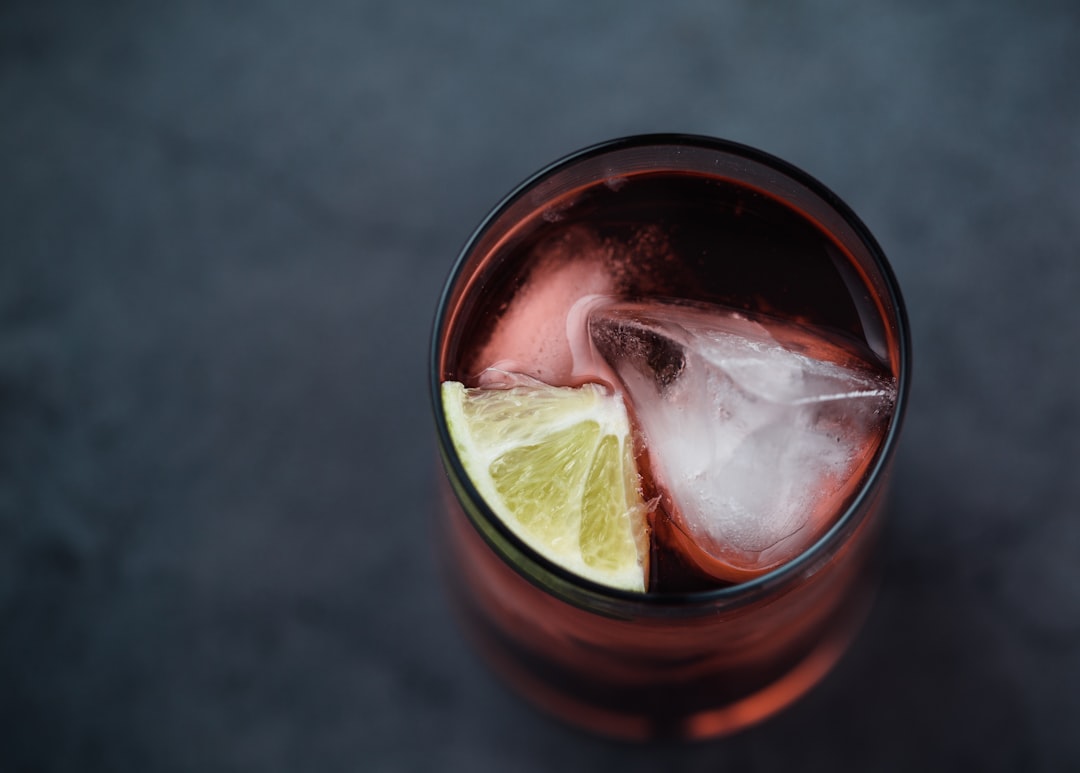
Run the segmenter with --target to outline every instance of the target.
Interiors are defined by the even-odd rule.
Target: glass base
[[[500,655],[488,647],[482,647],[492,668],[518,693],[542,712],[558,720],[586,731],[613,739],[633,742],[706,740],[733,734],[766,720],[799,700],[827,675],[845,652],[856,631],[852,630],[824,642],[788,671],[755,693],[730,703],[679,716],[658,712],[649,713],[621,712],[579,700],[571,693],[553,688],[550,684],[536,678],[530,670],[519,668],[504,652]]]

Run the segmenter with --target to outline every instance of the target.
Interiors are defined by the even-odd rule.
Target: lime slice
[[[598,583],[626,590],[645,591],[648,559],[646,506],[642,501],[632,447],[629,422],[622,398],[593,383],[579,388],[552,387],[538,381],[503,389],[468,389],[458,382],[442,383],[442,400],[450,433],[462,463],[481,496],[514,533],[536,551],[561,567]]]

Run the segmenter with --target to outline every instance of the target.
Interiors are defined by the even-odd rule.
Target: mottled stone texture
[[[198,0],[181,3],[5,0],[0,6],[0,771],[572,771],[1063,770],[1080,768],[1080,365],[1080,5],[1072,2],[991,3],[959,0],[903,3],[615,2],[490,3]],[[702,132],[756,145],[800,165],[845,197],[879,237],[906,292],[916,347],[916,380],[894,488],[884,588],[863,636],[836,672],[807,699],[771,722],[730,740],[687,747],[626,747],[586,737],[539,716],[504,690],[463,643],[441,595],[429,540],[435,456],[425,375],[427,336],[439,288],[462,241],[500,194],[543,163],[589,142],[652,129]]]

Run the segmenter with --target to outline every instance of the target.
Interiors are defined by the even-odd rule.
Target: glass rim
[[[816,561],[834,554],[833,548],[842,544],[843,535],[854,526],[894,455],[907,404],[911,377],[911,336],[907,314],[896,277],[880,245],[863,222],[839,196],[814,177],[790,163],[749,145],[704,135],[680,133],[653,133],[632,135],[588,145],[543,166],[506,193],[473,230],[458,255],[442,288],[434,319],[429,358],[431,400],[435,419],[440,454],[455,487],[454,495],[467,496],[476,513],[463,502],[463,510],[471,525],[506,565],[529,582],[585,608],[631,607],[644,613],[707,605],[735,606],[752,601],[777,586],[793,580]],[[513,205],[543,182],[564,170],[600,156],[634,148],[688,147],[716,151],[733,157],[747,159],[779,173],[802,186],[842,218],[867,251],[881,277],[883,294],[895,318],[882,320],[896,331],[897,389],[893,414],[873,464],[866,470],[864,482],[839,517],[813,543],[795,557],[752,579],[710,590],[663,593],[629,591],[597,583],[560,566],[533,549],[505,524],[479,493],[462,464],[450,436],[441,399],[441,342],[454,290],[475,247],[498,220]],[[474,520],[475,514],[482,516],[503,541],[555,582],[543,583],[517,563]],[[662,171],[665,167],[658,165],[648,171]]]

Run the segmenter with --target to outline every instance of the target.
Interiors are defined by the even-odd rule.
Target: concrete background
[[[1080,379],[1080,4],[955,1],[901,3],[613,2],[489,3],[199,0],[171,3],[6,0],[0,7],[0,771],[570,771],[1060,770],[1080,768],[1080,420],[1077,384]],[[429,328],[438,292],[461,243],[497,198],[537,167],[586,143],[657,130],[708,133],[757,146],[804,167],[847,200],[881,240],[907,296],[916,348],[916,379],[897,470],[883,592],[863,635],[835,673],[803,702],[765,725],[723,742],[631,748],[585,736],[538,715],[499,685],[462,641],[439,590],[430,547],[434,450],[425,371]]]

